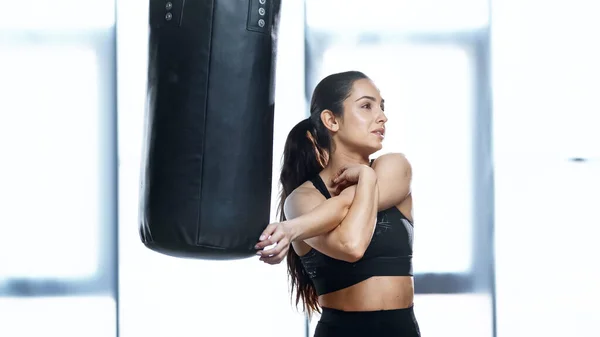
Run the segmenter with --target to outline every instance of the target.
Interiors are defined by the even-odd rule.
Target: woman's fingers
[[[337,181],[341,175],[346,171],[347,167],[348,166],[343,166],[333,175],[332,180],[333,183],[336,183],[336,179]]]
[[[346,171],[345,171],[341,173],[334,178],[333,181],[334,184],[339,184],[346,180]]]
[[[261,257],[260,260],[268,264],[274,265],[279,263],[284,260],[287,254],[288,250],[289,249],[284,249],[286,250],[283,250],[276,255],[268,257]]]
[[[272,247],[258,252],[262,257],[267,257],[279,254],[282,250],[286,249],[289,245],[289,242],[282,234],[280,238],[277,234],[277,233],[273,236],[278,236],[275,238],[276,243],[277,244]]]
[[[255,245],[255,249],[264,249],[264,248],[274,244],[277,242],[277,239],[273,237],[276,232],[278,227],[281,223],[270,223],[265,229],[262,233],[259,238],[259,242]]]
[[[278,223],[272,223],[268,225],[261,234],[258,240],[261,241],[265,240],[274,233],[277,227]]]
[[[270,246],[272,246],[280,242],[284,237],[284,233],[281,232],[276,230],[269,238],[260,242],[255,245],[255,248],[258,250],[257,255],[262,255],[264,249]]]

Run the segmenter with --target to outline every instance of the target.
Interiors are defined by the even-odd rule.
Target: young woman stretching
[[[413,240],[411,181],[411,166],[402,154],[393,153],[371,160],[370,156],[382,148],[387,118],[384,112],[384,102],[377,88],[369,78],[360,72],[352,71],[330,75],[322,80],[315,88],[311,102],[311,115],[293,128],[287,137],[280,180],[282,186],[280,208],[281,222],[268,225],[256,246],[262,261],[275,265],[287,257],[288,271],[292,287],[296,294],[296,305],[302,300],[304,309],[309,315],[316,311],[322,312],[314,337],[361,336],[386,337],[420,337],[419,327],[413,312],[412,244]]]

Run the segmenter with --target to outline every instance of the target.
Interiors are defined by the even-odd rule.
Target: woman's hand
[[[357,184],[359,179],[361,175],[368,171],[372,171],[374,172],[372,168],[366,165],[362,164],[352,164],[341,167],[338,171],[332,178],[332,182],[336,188],[336,192],[338,195],[345,189],[350,186]]]
[[[260,256],[260,260],[271,265],[278,264],[287,256],[291,242],[295,240],[295,235],[288,221],[271,223],[266,228],[261,235],[258,242],[254,247],[258,250],[257,254]],[[267,249],[265,249],[270,246],[274,246]]]

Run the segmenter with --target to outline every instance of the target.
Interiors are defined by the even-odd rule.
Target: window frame
[[[415,274],[415,294],[456,294],[486,291],[494,292],[494,239],[493,235],[494,223],[494,182],[492,162],[492,145],[491,141],[492,123],[489,52],[490,48],[489,27],[466,32],[430,33],[385,33],[386,40],[406,41],[418,44],[437,45],[454,45],[469,51],[474,69],[474,101],[473,125],[478,125],[473,130],[473,206],[472,265],[468,272],[419,273]],[[313,88],[318,80],[316,77],[315,64],[319,64],[331,41],[336,40],[336,35],[318,31],[312,31],[306,26],[305,31],[305,100],[309,104]],[[359,45],[377,44],[382,36],[370,34],[356,36]]]
[[[94,295],[109,295],[117,301],[118,273],[118,172],[117,125],[116,24],[110,27],[76,30],[72,28],[61,30],[55,29],[43,30],[39,28],[28,29],[24,28],[12,29],[0,28],[0,33],[3,37],[0,46],[31,45],[43,45],[86,46],[95,51],[98,62],[99,121],[98,125],[101,145],[99,152],[101,166],[99,179],[103,180],[99,197],[101,218],[99,219],[98,236],[99,243],[97,272],[90,277],[78,279],[55,277],[32,278],[24,277],[10,277],[0,279],[0,297],[69,296]]]

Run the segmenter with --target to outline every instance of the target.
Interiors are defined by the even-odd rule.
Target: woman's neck
[[[369,156],[365,157],[359,154],[342,151],[334,151],[329,157],[328,164],[323,170],[322,175],[326,178],[330,178],[335,174],[343,167],[347,165],[353,165],[360,164],[369,165]]]

